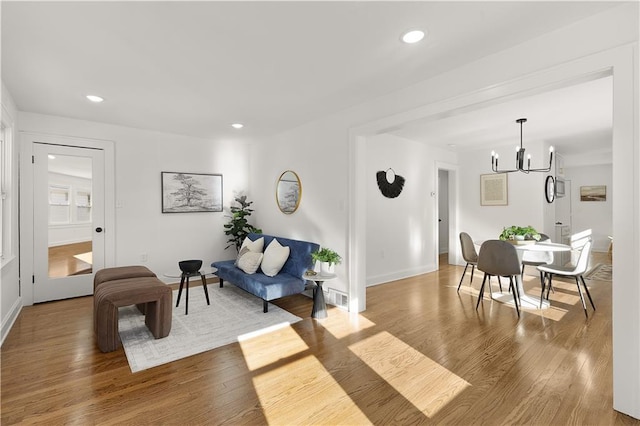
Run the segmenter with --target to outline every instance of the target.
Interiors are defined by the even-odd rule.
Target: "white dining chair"
[[[549,290],[552,286],[553,277],[554,275],[571,277],[575,278],[576,283],[585,314],[588,318],[587,308],[580,284],[581,281],[594,311],[596,309],[583,276],[587,269],[592,243],[589,238],[582,246],[578,259],[575,265],[562,266],[548,265],[542,265],[537,267],[538,270],[545,274],[548,279],[547,295],[546,298],[549,299]],[[541,307],[545,289],[545,280],[541,279]]]

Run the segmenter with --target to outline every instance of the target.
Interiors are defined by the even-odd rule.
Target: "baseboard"
[[[427,273],[433,272],[436,270],[436,266],[433,264],[428,264],[417,267],[399,271],[395,271],[391,273],[387,274],[377,275],[378,276],[367,277],[366,282],[367,287],[386,283]]]
[[[3,344],[6,337],[13,326],[22,308],[22,298],[18,298],[14,304],[11,308],[8,315],[3,319],[1,328],[0,345]]]

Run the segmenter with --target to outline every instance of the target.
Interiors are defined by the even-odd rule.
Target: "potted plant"
[[[341,263],[341,256],[336,252],[328,248],[323,248],[311,253],[312,260],[315,262],[320,262],[321,273],[334,273],[335,265]]]
[[[499,239],[507,241],[512,240],[532,240],[539,241],[541,237],[539,233],[533,227],[529,226],[524,227],[514,226],[505,227],[499,237]]]
[[[230,220],[227,224],[224,225],[226,235],[231,236],[227,241],[229,244],[224,248],[226,249],[234,245],[238,253],[244,240],[249,233],[262,233],[262,230],[249,223],[247,218],[251,215],[253,211],[250,207],[253,202],[251,201],[247,201],[246,195],[235,198],[235,202],[240,205],[231,205],[230,208],[231,213]]]

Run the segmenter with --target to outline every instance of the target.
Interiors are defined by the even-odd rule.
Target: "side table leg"
[[[185,311],[185,315],[188,315],[188,310],[189,292],[189,276],[187,276],[186,279],[186,290]]]
[[[204,291],[206,297],[207,305],[210,305],[208,290],[205,277],[203,274],[200,274]]]
[[[313,291],[313,306],[311,316],[313,318],[322,319],[327,317],[326,306],[322,285],[323,281],[317,281],[316,286]]]
[[[176,309],[179,305],[179,303],[181,296],[185,279],[185,277],[184,272],[181,276],[180,286],[179,287],[179,291],[176,304]]]

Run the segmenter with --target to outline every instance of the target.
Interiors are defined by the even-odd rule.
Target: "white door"
[[[33,157],[34,173],[34,254],[34,303],[93,294],[93,276],[96,271],[103,268],[105,263],[105,237],[104,222],[105,214],[104,193],[105,189],[104,162],[104,153],[102,149],[85,148],[39,143],[34,143]]]

